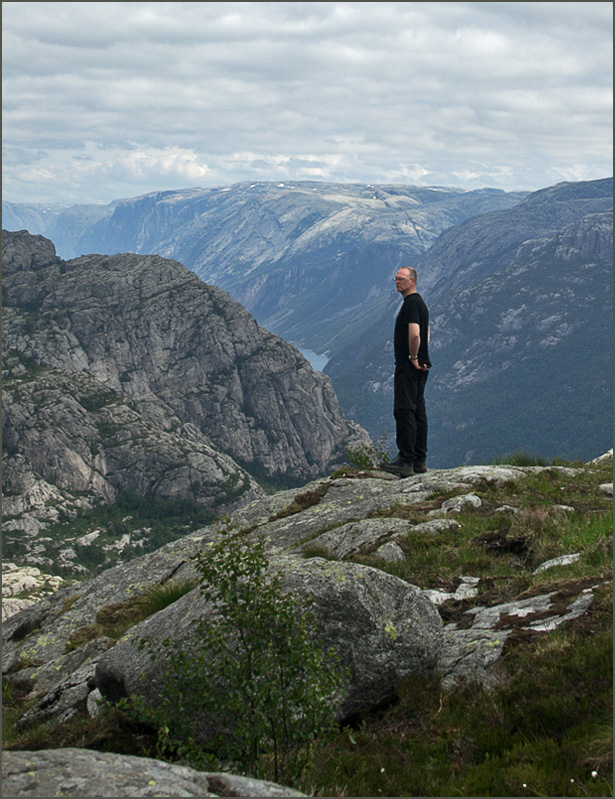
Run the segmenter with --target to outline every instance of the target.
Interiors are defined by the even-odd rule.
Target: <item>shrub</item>
[[[386,448],[387,436],[384,432],[379,439],[375,441],[373,439],[369,445],[363,445],[354,449],[350,449],[346,451],[346,458],[351,467],[361,469],[368,469],[375,468],[381,462],[390,462],[390,454]]]
[[[161,643],[167,662],[166,680],[159,705],[149,710],[134,697],[129,701],[133,708],[159,729],[160,754],[182,755],[194,765],[212,765],[198,740],[205,726],[208,751],[234,768],[258,777],[293,784],[312,760],[316,744],[324,742],[334,725],[335,697],[343,682],[343,671],[334,652],[324,653],[315,641],[313,613],[282,590],[279,578],[268,571],[263,541],[248,541],[227,526],[219,542],[194,556],[202,596],[217,608],[214,617],[194,620],[194,645],[178,652],[169,641],[143,640],[153,659],[160,657]]]

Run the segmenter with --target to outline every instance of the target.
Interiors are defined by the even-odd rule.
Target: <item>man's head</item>
[[[417,275],[416,270],[411,267],[403,266],[397,272],[394,279],[395,281],[396,290],[404,297],[412,293],[416,292],[416,287]]]

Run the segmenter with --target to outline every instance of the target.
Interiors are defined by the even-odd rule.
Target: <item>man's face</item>
[[[412,282],[410,276],[406,270],[399,270],[394,278],[396,290],[402,294],[410,290]]]

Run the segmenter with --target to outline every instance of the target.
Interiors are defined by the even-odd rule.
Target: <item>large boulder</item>
[[[318,558],[308,560],[287,557],[273,559],[269,567],[279,575],[282,589],[301,600],[312,599],[318,638],[325,650],[334,649],[350,674],[336,714],[342,719],[372,708],[394,695],[398,682],[407,675],[425,673],[436,667],[442,643],[442,621],[435,607],[420,589],[377,569],[348,562],[333,562]],[[172,605],[136,626],[116,645],[101,656],[96,666],[95,681],[102,695],[114,701],[131,694],[141,695],[152,706],[157,703],[165,672],[164,657],[151,661],[148,648],[138,646],[144,637],[154,642],[167,638],[172,650],[191,648],[194,639],[193,621],[201,617],[213,617],[214,611],[196,589]],[[210,728],[207,718],[198,723],[200,734],[206,737]]]

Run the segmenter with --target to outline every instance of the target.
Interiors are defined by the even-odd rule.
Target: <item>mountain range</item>
[[[49,235],[66,259],[91,251],[157,253],[177,260],[206,281],[225,289],[265,327],[291,342],[327,356],[326,371],[345,412],[376,438],[384,435],[392,443],[391,382],[393,365],[390,338],[399,300],[390,281],[399,265],[413,265],[419,270],[419,289],[431,309],[433,370],[426,390],[430,415],[430,464],[439,467],[490,459],[513,450],[528,449],[545,456],[589,459],[612,444],[612,178],[602,180],[559,184],[534,193],[399,186],[308,183],[283,184],[263,183],[156,193],[99,206],[27,206],[3,203],[3,225]],[[583,387],[569,364],[582,362]],[[575,428],[576,418],[583,418],[582,435]]]
[[[207,282],[227,290],[266,328],[288,340],[320,353],[335,351],[345,341],[350,341],[389,293],[390,279],[401,263],[413,263],[437,238],[441,232],[478,213],[511,207],[526,195],[487,189],[468,192],[456,189],[303,182],[293,184],[255,183],[219,188],[158,192],[101,206],[27,206],[3,203],[3,226],[10,230],[24,229],[50,237],[63,259],[90,253],[154,253],[176,259]]]

